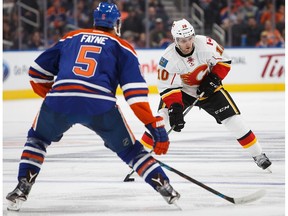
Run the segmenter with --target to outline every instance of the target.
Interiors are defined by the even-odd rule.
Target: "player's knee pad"
[[[39,145],[45,146],[46,149],[47,147],[47,146],[51,144],[51,141],[48,140],[44,138],[32,128],[28,131],[28,139],[34,140],[35,144],[36,142],[40,144]]]

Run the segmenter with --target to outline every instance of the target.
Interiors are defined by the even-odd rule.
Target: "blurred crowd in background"
[[[130,42],[135,49],[150,48],[166,48],[173,40],[170,31],[172,23],[176,19],[185,18],[191,22],[191,8],[193,4],[197,4],[204,13],[204,34],[213,37],[212,26],[215,23],[221,27],[226,35],[223,46],[244,47],[284,47],[285,33],[285,0],[200,0],[196,1],[186,0],[119,0],[110,2],[116,3],[121,12],[122,26],[121,37]],[[54,44],[66,33],[72,30],[83,28],[93,28],[93,11],[101,1],[93,0],[3,0],[3,50],[40,50],[48,48]],[[176,11],[172,17],[171,8]],[[200,34],[199,33],[195,27],[196,34]],[[228,36],[230,31],[230,41]]]

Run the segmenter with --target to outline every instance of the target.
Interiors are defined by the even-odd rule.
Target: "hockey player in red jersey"
[[[6,196],[8,203],[8,210],[19,210],[23,202],[27,200],[28,195],[39,173],[45,157],[47,148],[51,143],[60,141],[64,133],[73,125],[78,123],[92,130],[103,139],[105,146],[114,152],[126,163],[131,167],[170,204],[174,203],[181,196],[172,187],[167,176],[151,154],[146,151],[138,140],[136,140],[116,103],[116,90],[119,84],[122,89],[126,100],[136,115],[143,123],[152,135],[154,142],[153,149],[157,155],[166,154],[169,146],[169,141],[162,116],[153,117],[148,100],[148,89],[146,83],[141,74],[136,53],[130,45],[119,37],[120,31],[120,13],[115,4],[102,2],[94,12],[94,23],[95,29],[81,29],[69,33],[61,39],[58,43],[41,54],[30,68],[29,73],[33,90],[44,99],[38,115],[28,133],[27,139],[21,157],[18,174],[18,184],[14,190]]]
[[[185,124],[183,112],[188,106],[192,105],[199,95],[204,94],[195,105],[198,106],[216,119],[217,123],[222,124],[229,130],[243,148],[249,152],[258,166],[263,169],[271,171],[268,167],[272,164],[264,153],[255,135],[242,119],[238,108],[228,92],[222,87],[222,80],[226,77],[230,70],[231,64],[231,60],[225,55],[224,48],[215,41],[209,37],[195,34],[193,27],[186,19],[174,21],[171,31],[174,41],[170,46],[166,48],[158,64],[158,88],[161,98],[158,113],[164,118],[168,125],[168,120],[173,130],[179,132],[183,129]],[[148,147],[153,145],[151,136],[146,131],[141,140],[142,144]]]

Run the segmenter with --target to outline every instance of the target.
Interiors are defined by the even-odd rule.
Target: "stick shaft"
[[[156,159],[156,160],[160,165],[168,170],[173,172],[184,178],[189,181],[197,185],[214,194],[230,202],[235,204],[234,198],[227,196],[222,193],[219,192],[208,186],[185,174],[164,163]]]
[[[199,100],[204,94],[204,92],[202,92],[192,104],[193,105],[191,105],[188,107],[186,109],[183,113],[183,116],[187,116],[186,115],[196,104]],[[124,180],[125,181],[126,181],[132,176],[135,171],[132,169],[129,174],[127,174]],[[169,135],[173,130],[175,126],[173,126],[168,130],[167,134]],[[150,152],[151,153],[153,152],[153,148]]]

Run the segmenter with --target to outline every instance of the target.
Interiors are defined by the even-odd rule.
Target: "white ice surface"
[[[27,200],[19,212],[10,212],[6,210],[7,204],[5,198],[8,192],[12,191],[17,183],[18,164],[27,133],[41,104],[41,100],[3,101],[3,215],[46,216],[79,215],[144,216],[171,216],[176,215],[199,216],[281,216],[285,215],[285,113],[284,92],[269,92],[267,93],[231,93],[241,111],[244,118],[254,132],[261,143],[264,151],[273,162],[272,169],[273,173],[269,174],[257,167],[250,156],[226,130],[222,125],[218,125],[212,117],[197,108],[193,108],[186,117],[186,126],[182,133],[172,132],[170,136],[170,148],[168,154],[157,158],[178,170],[226,195],[233,197],[242,197],[263,188],[267,191],[266,196],[259,200],[249,204],[241,205],[234,205],[204,189],[169,171],[165,170],[169,177],[172,185],[182,195],[178,203],[182,210],[173,205],[168,205],[163,198],[139,177],[134,174],[135,182],[123,182],[124,178],[131,170],[113,153],[106,149],[99,137],[84,127],[77,125],[65,134],[61,141],[50,146],[40,174]],[[139,140],[145,128],[136,118],[122,97],[118,101],[135,135]],[[151,94],[150,99],[153,111],[157,110],[159,97]]]

